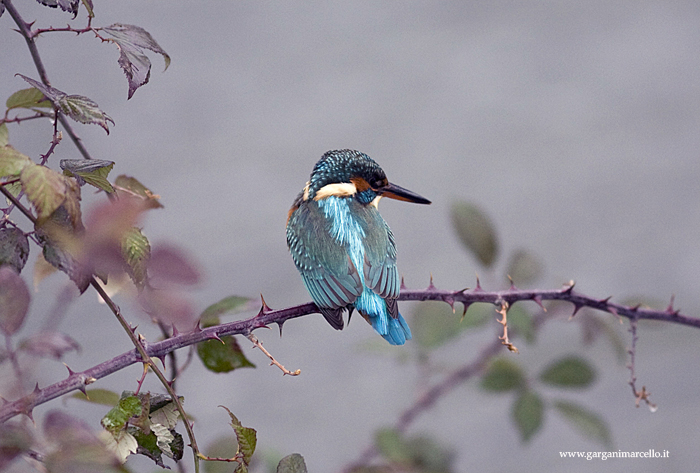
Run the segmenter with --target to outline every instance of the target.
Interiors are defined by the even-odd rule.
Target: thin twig
[[[630,322],[630,327],[629,331],[632,335],[631,346],[630,350],[627,351],[630,356],[630,362],[627,366],[630,371],[630,378],[629,385],[631,386],[635,399],[635,406],[639,408],[641,400],[645,402],[651,412],[655,412],[657,409],[657,405],[651,402],[649,398],[651,393],[647,391],[645,386],[642,386],[641,391],[637,390],[636,385],[635,363],[636,347],[636,343],[638,339],[637,332],[637,320],[632,319]]]
[[[300,368],[292,372],[287,369],[280,363],[263,347],[262,342],[259,341],[256,336],[251,333],[246,337],[253,343],[255,347],[259,348],[271,361],[270,365],[274,365],[278,367],[282,371],[284,375],[297,376],[301,373]]]

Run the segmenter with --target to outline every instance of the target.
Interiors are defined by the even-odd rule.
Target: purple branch
[[[432,300],[445,302],[453,306],[455,302],[461,302],[466,307],[475,302],[484,302],[499,305],[505,300],[510,305],[519,301],[533,301],[541,305],[543,300],[558,300],[570,302],[574,307],[574,313],[582,307],[590,307],[634,320],[644,319],[657,320],[700,328],[700,319],[680,314],[670,306],[662,311],[636,307],[629,307],[611,303],[606,299],[595,299],[573,291],[573,285],[568,285],[558,290],[520,290],[514,287],[504,291],[485,291],[479,286],[473,290],[451,291],[439,290],[432,286],[424,290],[402,290],[399,300],[417,301]],[[211,339],[216,339],[228,335],[247,335],[258,329],[277,323],[280,328],[288,320],[318,312],[314,303],[307,303],[302,305],[272,311],[265,303],[257,315],[248,319],[218,325],[181,334],[176,334],[171,338],[155,343],[142,342],[147,354],[151,357],[163,358],[172,351]],[[26,396],[13,402],[7,402],[0,407],[0,423],[19,414],[31,415],[32,408],[75,390],[85,391],[85,386],[133,364],[143,361],[136,350],[132,350],[79,373],[71,371],[66,379],[42,389],[38,389]],[[466,375],[471,376],[472,367]]]

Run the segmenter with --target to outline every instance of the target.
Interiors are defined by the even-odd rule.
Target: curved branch
[[[541,305],[543,300],[558,300],[570,302],[574,305],[574,314],[582,307],[588,307],[635,320],[646,319],[663,321],[700,328],[700,318],[682,315],[671,306],[662,311],[637,307],[630,307],[612,303],[607,299],[595,299],[573,291],[573,283],[558,290],[520,290],[514,287],[504,291],[484,291],[479,285],[473,290],[449,291],[436,289],[433,285],[424,290],[402,290],[399,300],[408,301],[420,301],[429,300],[442,301],[454,306],[454,302],[461,302],[467,308],[470,304],[478,302],[491,303],[498,306],[505,300],[510,305],[519,301],[533,301]],[[156,343],[141,342],[148,356],[162,359],[172,351],[211,339],[216,339],[228,335],[240,335],[247,336],[257,329],[276,324],[282,329],[282,325],[288,320],[318,312],[316,305],[312,302],[278,310],[273,310],[264,305],[256,316],[244,320],[226,323],[177,335]],[[144,361],[135,349],[80,372],[69,371],[68,377],[43,389],[36,388],[32,393],[13,402],[5,402],[0,408],[0,423],[20,414],[31,415],[32,408],[75,390],[85,391],[85,386],[133,364]]]

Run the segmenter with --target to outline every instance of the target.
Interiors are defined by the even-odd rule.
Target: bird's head
[[[316,164],[312,172],[310,180],[304,192],[304,200],[312,199],[317,201],[331,196],[344,197],[352,196],[365,205],[378,202],[379,198],[384,197],[421,204],[431,204],[429,200],[413,192],[389,182],[383,170],[375,161],[365,154],[354,150],[345,149],[326,152]]]

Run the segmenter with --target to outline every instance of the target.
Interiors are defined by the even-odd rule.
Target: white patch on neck
[[[337,197],[346,197],[354,195],[357,191],[355,184],[351,183],[334,183],[332,184],[328,184],[323,187],[316,192],[314,199],[316,201],[332,196]]]
[[[382,197],[381,195],[377,195],[370,204],[376,208],[378,211],[378,206],[379,202]]]

